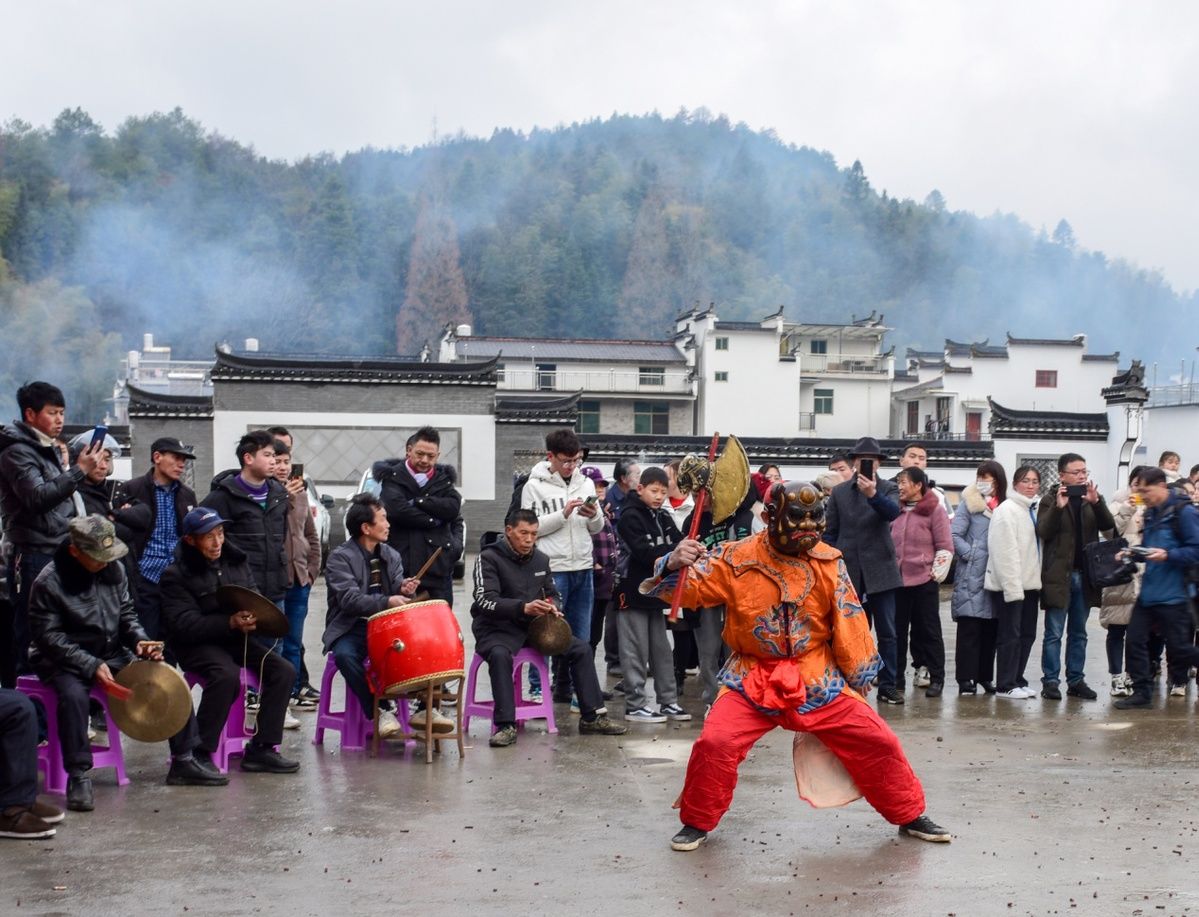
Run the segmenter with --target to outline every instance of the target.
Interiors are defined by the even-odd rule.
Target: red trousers
[[[692,750],[679,809],[682,823],[708,832],[714,828],[732,803],[739,766],[757,740],[776,726],[817,735],[842,763],[868,802],[892,824],[902,825],[924,814],[925,801],[922,788],[909,763],[895,734],[868,704],[843,694],[825,706],[801,715],[791,710],[772,717],[757,711],[740,693],[729,691],[717,699]]]

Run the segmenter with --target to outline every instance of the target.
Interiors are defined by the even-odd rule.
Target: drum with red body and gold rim
[[[377,693],[385,695],[409,692],[427,684],[461,677],[464,673],[464,643],[461,629],[449,605],[441,600],[411,603],[377,613],[367,619],[367,649],[371,667],[371,677],[377,688]]]

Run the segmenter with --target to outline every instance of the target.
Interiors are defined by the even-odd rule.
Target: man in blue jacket
[[[1193,598],[1188,573],[1199,561],[1199,512],[1182,493],[1168,488],[1165,472],[1156,466],[1142,469],[1134,483],[1146,506],[1142,545],[1146,553],[1137,559],[1146,563],[1140,593],[1134,606],[1126,637],[1129,674],[1133,680],[1134,693],[1113,703],[1119,709],[1150,706],[1152,682],[1148,646],[1149,631],[1156,625],[1165,637],[1169,658],[1182,671],[1199,664],[1199,649],[1192,645],[1195,627],[1190,607]]]

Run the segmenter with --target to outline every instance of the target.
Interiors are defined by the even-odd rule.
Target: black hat
[[[188,459],[195,459],[196,456],[190,447],[184,445],[179,439],[170,437],[161,437],[153,442],[151,449],[151,455],[157,452],[163,452],[176,454]]]
[[[872,437],[862,437],[855,444],[849,453],[851,458],[866,457],[874,457],[883,458],[884,454],[877,440]]]

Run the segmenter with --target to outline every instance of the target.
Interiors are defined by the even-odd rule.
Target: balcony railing
[[[1199,383],[1178,384],[1180,385],[1159,386],[1150,388],[1150,398],[1148,403],[1150,407],[1158,406],[1177,405],[1199,404]]]
[[[798,428],[799,432],[814,432],[816,429],[816,414],[811,412],[799,412]]]
[[[883,375],[888,373],[889,359],[884,357],[841,353],[811,354],[800,352],[799,355],[802,372]]]
[[[613,370],[542,370],[529,367],[515,367],[508,365],[501,371],[497,387],[501,390],[527,391],[596,392],[647,394],[673,394],[690,395],[694,393],[693,383],[687,372],[667,371],[663,373],[646,373],[637,368]]]
[[[961,432],[939,431],[927,431],[923,429],[916,431],[906,431],[901,434],[896,434],[892,438],[916,441],[964,441],[968,442],[990,440],[989,434],[984,432]]]

